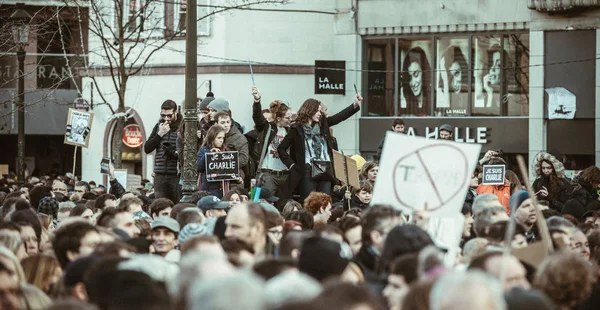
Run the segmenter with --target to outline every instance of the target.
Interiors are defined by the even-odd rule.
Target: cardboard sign
[[[450,142],[445,140],[430,140],[420,137],[413,137],[387,131],[383,148],[377,179],[375,185],[371,204],[389,204],[407,214],[411,214],[416,210],[428,210],[432,216],[455,216],[462,208],[472,174],[477,163],[481,145]]]
[[[346,73],[345,68],[346,66],[345,61],[326,61],[316,60],[314,73],[315,83],[315,94],[334,94],[345,95],[345,81]]]
[[[356,161],[350,157],[346,156],[339,152],[334,150],[333,153],[333,161],[335,177],[339,180],[343,182],[344,184],[348,184],[352,187],[357,188],[359,187],[359,176]]]
[[[104,174],[109,174],[110,171],[109,170],[110,168],[109,167],[111,159],[109,158],[103,158],[100,165],[101,167],[101,173]]]
[[[140,188],[141,188],[141,184],[142,178],[140,175],[134,175],[128,174],[127,177],[126,189],[131,191],[132,190],[136,190]]]
[[[206,153],[205,157],[206,169],[206,177],[209,182],[218,181],[232,180],[236,180],[240,178],[239,167],[239,155],[237,151],[230,151],[228,152]]]
[[[505,165],[484,165],[483,168],[482,185],[503,185],[506,171]]]
[[[9,173],[9,165],[3,164],[4,165],[0,165],[0,176],[4,175],[8,175]]]
[[[70,108],[68,111],[68,117],[66,127],[64,142],[66,144],[88,148],[90,135],[93,118],[93,113],[75,110]]]

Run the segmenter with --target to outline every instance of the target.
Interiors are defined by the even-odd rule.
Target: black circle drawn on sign
[[[423,161],[419,153],[422,151],[433,148],[450,148],[457,152],[463,159],[465,175],[469,175],[468,162],[465,152],[453,145],[445,144],[433,144],[431,145],[425,146],[403,156],[395,163],[392,176],[393,178],[393,182],[394,194],[399,203],[412,210],[419,210],[423,208],[417,208],[408,204],[401,199],[398,192],[398,187],[396,183],[398,168],[401,162],[405,160],[409,157],[415,155],[418,157],[428,177],[432,187],[436,193],[438,198],[440,201],[439,205],[427,206],[427,211],[434,211],[444,206],[448,202],[455,198],[462,190],[459,186],[451,196],[445,200],[442,199],[427,167]],[[457,165],[460,163],[451,163]]]

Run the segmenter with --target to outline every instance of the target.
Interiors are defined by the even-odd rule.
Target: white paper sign
[[[385,139],[379,171],[375,185],[371,204],[389,204],[410,215],[413,211],[427,209],[432,216],[455,216],[462,208],[469,184],[481,150],[481,145],[451,142],[444,140],[431,140],[420,137],[413,137],[391,132],[387,132]]]
[[[126,185],[127,187],[128,173],[127,169],[115,169],[114,174],[116,180],[127,190]]]
[[[575,115],[576,111],[576,96],[572,93],[566,89],[562,87],[558,87],[554,88],[549,88],[545,90],[549,97],[548,102],[548,113],[549,119],[573,119]]]

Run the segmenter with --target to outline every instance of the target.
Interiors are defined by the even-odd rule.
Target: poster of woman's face
[[[401,100],[400,104],[401,110],[401,115],[414,115],[421,116],[430,115],[430,109],[431,103],[430,99],[432,70],[429,59],[431,41],[411,41],[406,43],[410,43],[403,46],[401,54],[402,60],[401,85]]]
[[[93,113],[81,111],[73,109],[68,109],[68,117],[67,121],[65,134],[64,143],[67,144],[88,148],[91,129],[93,118]]]
[[[436,76],[437,80],[436,97],[436,115],[441,116],[459,116],[466,115],[468,102],[468,74],[469,70],[468,55],[468,50],[469,42],[468,38],[442,38],[437,40],[437,65]]]

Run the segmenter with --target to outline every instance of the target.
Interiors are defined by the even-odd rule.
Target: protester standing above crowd
[[[334,126],[349,118],[360,110],[361,96],[357,94],[353,103],[348,107],[334,115],[321,119],[321,103],[315,99],[307,99],[298,111],[298,117],[289,132],[278,147],[278,154],[282,162],[286,165],[290,172],[286,181],[279,189],[280,198],[291,198],[295,189],[298,188],[301,200],[307,197],[309,193],[315,190],[329,194],[331,193],[333,177],[332,165],[333,155],[329,127]]]
[[[552,155],[545,152],[541,152],[534,158],[534,166],[536,178],[532,186],[538,200],[546,201],[551,209],[561,212],[564,204],[567,202],[571,193],[571,182],[565,177],[563,164]]]

